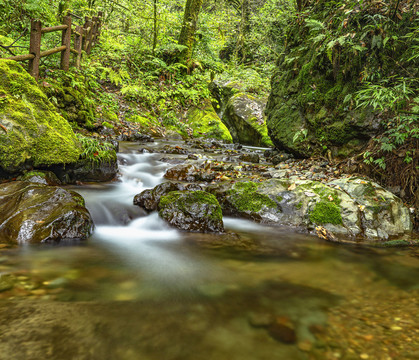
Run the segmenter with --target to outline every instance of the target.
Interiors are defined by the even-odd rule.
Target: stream
[[[339,245],[285,228],[265,226],[241,219],[225,218],[224,224],[227,231],[243,239],[256,240],[261,248],[271,250],[253,253],[249,251],[237,252],[228,249],[202,246],[217,235],[183,233],[167,226],[155,212],[150,214],[132,204],[133,196],[162,182],[165,170],[173,165],[160,161],[161,153],[138,153],[139,144],[122,143],[119,155],[120,181],[72,187],[83,196],[96,225],[95,233],[86,243],[51,246],[28,246],[17,249],[0,249],[0,280],[12,276],[19,281],[11,291],[0,291],[0,360],[61,359],[94,360],[98,359],[127,360],[178,360],[365,359],[419,359],[419,252],[417,248],[389,249]],[[158,142],[149,146],[159,148]],[[169,155],[181,158],[185,155]]]

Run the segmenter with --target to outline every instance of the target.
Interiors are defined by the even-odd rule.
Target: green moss
[[[278,202],[281,202],[284,198],[281,196],[277,196],[276,198]]]
[[[105,122],[102,123],[102,127],[103,126],[107,128],[114,129],[114,125],[111,124],[105,121]]]
[[[238,211],[245,212],[257,212],[261,211],[264,207],[271,208],[278,208],[277,203],[268,196],[257,192],[257,185],[252,182],[240,182],[233,185],[232,189],[228,190],[229,200]]]
[[[301,209],[302,205],[303,205],[301,201],[297,204],[296,205],[296,209]]]
[[[0,122],[8,131],[0,130],[0,167],[10,172],[17,171],[19,167],[27,161],[36,166],[45,166],[49,165],[76,162],[82,150],[73,132],[67,121],[57,114],[54,107],[40,89],[35,81],[16,61],[0,60],[0,93],[5,95],[1,104]]]
[[[193,137],[199,138],[200,137],[213,138],[224,141],[228,143],[232,143],[233,141],[232,137],[227,127],[223,124],[221,120],[216,113],[210,102],[205,103],[203,108],[193,107],[188,111],[187,117],[187,121],[188,125],[192,128],[193,132]]]
[[[405,240],[390,240],[392,241],[387,241],[381,244],[382,246],[387,247],[403,247],[411,245],[411,244],[409,241]]]
[[[312,222],[318,224],[330,224],[339,225],[343,224],[342,218],[340,212],[340,208],[335,203],[322,200],[316,204],[312,211],[310,211],[309,217]]]
[[[209,219],[218,221],[222,219],[222,211],[219,203],[215,196],[207,192],[198,190],[199,191],[174,191],[170,192],[166,195],[161,197],[158,205],[159,209],[163,209],[170,204],[175,203],[179,210],[183,212],[188,212],[191,206],[204,204],[216,206],[215,211],[212,211],[209,215]],[[182,201],[177,201],[181,198]]]
[[[88,159],[92,164],[109,163],[116,161],[116,152],[113,145],[109,143],[105,142],[101,142],[93,138],[89,138],[79,134],[76,135],[82,146],[83,151],[79,158]]]

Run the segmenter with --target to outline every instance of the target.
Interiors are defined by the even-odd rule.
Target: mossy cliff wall
[[[385,86],[392,87],[392,81],[417,73],[417,69],[400,66],[405,58],[412,57],[407,53],[408,49],[401,40],[412,28],[412,14],[402,10],[394,18],[388,11],[389,0],[374,5],[365,1],[336,3],[329,0],[320,0],[309,4],[286,29],[287,39],[283,53],[278,60],[276,68],[271,80],[272,88],[266,111],[269,135],[277,148],[287,150],[298,156],[307,157],[316,152],[331,150],[333,155],[344,157],[362,148],[370,139],[381,131],[381,121],[386,120],[386,112],[373,112],[371,108],[357,106],[356,97],[357,92],[372,83],[379,83],[380,79],[389,79]]]
[[[36,167],[72,163],[77,161],[81,152],[81,147],[67,121],[59,115],[44,93],[40,90],[36,82],[22,67],[18,62],[0,59],[0,172],[13,173],[20,172],[23,166],[27,165]]]

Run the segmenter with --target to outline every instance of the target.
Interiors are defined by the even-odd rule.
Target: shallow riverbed
[[[257,249],[236,251],[226,248],[207,248],[208,238],[220,241],[219,235],[185,234],[167,227],[155,213],[149,214],[131,204],[134,195],[161,182],[164,171],[171,165],[159,161],[161,154],[138,154],[138,145],[122,144],[120,159],[120,181],[107,184],[89,185],[76,188],[85,198],[96,225],[95,233],[87,243],[0,250],[0,359],[56,359],[191,360],[230,359],[234,360],[293,359],[419,359],[419,250],[415,249],[385,249],[337,245],[283,228],[269,227],[237,219],[225,219],[226,230],[248,243],[257,244]]]

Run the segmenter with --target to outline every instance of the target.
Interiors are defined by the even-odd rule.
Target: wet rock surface
[[[409,210],[400,199],[388,191],[366,178],[345,174],[341,168],[326,160],[299,160],[286,153],[271,149],[266,150],[250,149],[216,142],[195,140],[182,146],[170,147],[174,149],[178,148],[182,151],[173,154],[174,163],[183,162],[166,171],[165,178],[180,183],[196,183],[204,190],[214,194],[222,207],[223,215],[245,218],[264,223],[285,226],[291,226],[300,231],[306,231],[316,234],[328,234],[324,239],[348,242],[363,241],[391,246],[393,239],[408,236],[413,231]],[[142,195],[143,206],[150,211],[156,208],[156,200],[152,199],[148,206],[151,189]],[[416,243],[409,238],[393,245],[407,245]],[[183,186],[178,185],[172,190],[186,190]],[[193,150],[195,155],[190,156]],[[165,146],[164,151],[169,147]]]
[[[214,232],[219,233],[224,231],[221,208],[218,202],[214,196],[204,191],[196,190],[198,191],[173,191],[162,197],[161,198],[158,205],[159,215],[171,225],[182,230],[197,232]]]
[[[84,204],[84,199],[76,192],[63,189],[59,187],[47,186],[42,184],[18,181],[0,185],[0,236],[3,242],[15,244],[23,244],[47,242],[59,242],[65,240],[86,239],[92,233],[93,223],[89,213]]]
[[[169,181],[158,185],[152,189],[148,189],[138,194],[134,198],[134,204],[143,208],[148,211],[156,210],[162,196],[164,196],[173,191],[195,191],[204,189],[200,185],[196,184],[178,183]]]

